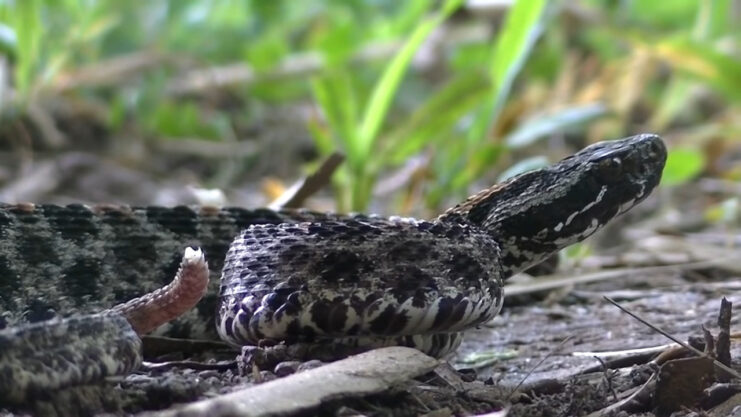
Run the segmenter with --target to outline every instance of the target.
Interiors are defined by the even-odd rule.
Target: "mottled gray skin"
[[[542,260],[558,250],[582,240],[641,201],[658,185],[666,158],[666,149],[658,135],[642,135],[620,140],[595,144],[549,167],[523,174],[476,194],[431,222],[397,219],[369,219],[252,226],[240,234],[231,246],[222,272],[219,334],[223,339],[238,345],[257,344],[264,341],[344,343],[366,347],[400,344],[414,346],[436,357],[456,349],[461,339],[458,332],[490,320],[499,312],[503,300],[502,281]]]
[[[45,398],[48,392],[61,388],[95,381],[107,376],[127,374],[140,366],[142,360],[140,336],[151,331],[191,310],[202,298],[208,287],[210,273],[202,251],[187,247],[173,282],[156,290],[95,314],[77,315],[71,317],[27,324],[0,331],[0,403],[21,403],[39,398]]]
[[[405,220],[355,219],[339,222],[307,223],[251,226],[236,239],[229,250],[222,277],[219,333],[223,339],[238,345],[254,345],[263,340],[294,342],[314,342],[332,338],[332,342],[372,347],[400,344],[412,345],[434,356],[440,356],[457,347],[461,340],[457,332],[489,320],[500,310],[503,299],[498,245],[489,235],[468,225]],[[428,340],[430,334],[446,334]],[[361,340],[347,337],[362,336]]]
[[[196,309],[159,330],[159,334],[175,337],[215,339],[215,314],[217,306],[218,279],[225,255],[231,242],[240,231],[252,224],[291,222],[336,216],[300,211],[277,212],[265,209],[251,210],[236,208],[147,207],[13,204],[0,205],[0,329],[80,313],[96,313],[155,290],[170,282],[178,269],[185,246],[201,247],[208,259],[211,272],[211,288]]]
[[[67,387],[101,379],[107,376],[126,374],[138,367],[142,360],[141,341],[123,316],[116,313],[109,313],[73,317],[55,323],[41,322],[0,331],[0,403],[18,403],[36,396],[43,397],[46,391]]]

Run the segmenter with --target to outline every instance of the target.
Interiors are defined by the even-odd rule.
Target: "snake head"
[[[503,262],[509,276],[541,261],[556,251],[586,238],[617,216],[627,211],[646,198],[659,183],[666,159],[666,148],[659,135],[643,134],[623,139],[596,143],[551,166],[519,175],[476,194],[439,217],[438,221],[461,221],[477,225],[490,233],[501,245]]]

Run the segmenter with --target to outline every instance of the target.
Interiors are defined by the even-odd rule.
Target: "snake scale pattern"
[[[45,320],[55,316],[95,313],[162,286],[180,265],[180,254],[186,245],[201,246],[208,259],[212,275],[222,271],[196,309],[162,330],[167,335],[193,337],[207,336],[215,320],[220,338],[237,345],[271,342],[344,344],[364,348],[394,344],[414,346],[434,356],[443,356],[459,346],[462,331],[492,319],[500,310],[503,299],[503,281],[557,251],[587,237],[647,197],[659,183],[666,158],[666,148],[658,136],[646,134],[614,141],[597,143],[547,168],[525,173],[478,193],[431,221],[356,215],[348,216],[305,212],[279,213],[266,210],[166,208],[113,208],[109,207],[9,205],[0,207],[0,324],[12,328],[0,332],[0,348],[16,345],[22,350],[35,350],[29,338],[22,335],[31,327],[44,334]],[[86,317],[98,327],[122,318],[118,314],[77,317],[84,331]],[[14,367],[2,365],[19,360],[0,351],[0,371]],[[4,393],[0,385],[0,403]]]

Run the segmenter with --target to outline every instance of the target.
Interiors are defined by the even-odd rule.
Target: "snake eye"
[[[613,183],[619,180],[621,175],[623,171],[623,166],[622,161],[618,158],[612,157],[614,158],[607,158],[603,159],[598,162],[597,169],[596,173],[600,180],[605,183]]]

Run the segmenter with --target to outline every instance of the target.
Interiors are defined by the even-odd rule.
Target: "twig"
[[[715,352],[717,357],[720,362],[727,365],[731,365],[730,341],[731,337],[730,330],[732,311],[732,303],[723,297],[718,318],[718,325],[720,328],[717,338],[716,348]]]
[[[691,351],[700,357],[706,357],[712,360],[717,367],[727,372],[736,378],[741,380],[741,375],[731,368],[712,358],[711,358],[703,352],[693,347],[661,329],[641,317],[635,313],[631,312],[609,297],[605,296],[603,298],[624,312],[648,327],[680,345],[686,349]]]
[[[572,352],[572,356],[579,357],[596,357],[600,358],[621,357],[628,357],[632,355],[655,354],[662,352],[668,348],[674,346],[674,344],[666,344],[662,345],[641,348],[627,349],[615,351],[580,351]]]
[[[93,64],[77,68],[70,72],[62,73],[58,75],[51,86],[52,90],[59,94],[71,89],[83,87],[108,87],[121,85],[129,81],[134,77],[154,68],[160,68],[169,61],[173,61],[172,57],[162,54],[145,50],[117,56],[97,62]]]
[[[602,368],[605,381],[607,385],[607,389],[611,392],[615,401],[618,401],[618,397],[612,383],[612,379],[614,374],[611,376],[609,372],[610,370],[604,360],[599,357],[595,356],[594,357],[600,364]]]
[[[650,390],[650,387],[655,384],[657,374],[653,373],[649,379],[640,387],[634,391],[631,395],[621,401],[614,403],[603,409],[591,413],[586,417],[601,417],[611,415],[615,412],[620,411],[629,403]]]
[[[302,207],[306,199],[317,192],[320,189],[329,183],[332,175],[344,160],[345,156],[338,152],[334,152],[322,162],[321,166],[314,173],[309,175],[302,181],[293,186],[270,205],[271,209],[289,209]]]
[[[268,74],[262,74],[251,66],[241,62],[200,69],[192,70],[169,82],[165,89],[168,94],[178,96],[188,94],[195,94],[205,91],[228,87],[234,85],[247,85],[263,79],[277,80],[291,77],[295,77],[317,72],[326,66],[321,54],[315,51],[311,51],[285,56]],[[372,44],[362,49],[350,59],[351,64],[383,59],[393,56],[400,47],[401,43],[397,42]]]
[[[191,156],[195,155],[199,157],[220,159],[229,158],[244,158],[255,155],[258,151],[257,146],[252,142],[219,142],[197,138],[163,138],[163,140],[158,140],[154,145],[157,150],[169,154]]]
[[[568,341],[572,338],[572,336],[568,336],[563,340],[551,351],[546,355],[530,370],[528,372],[525,376],[513,389],[507,397],[506,400],[509,400],[514,393],[519,389],[527,378],[531,376],[533,372],[545,362],[549,358],[554,354],[560,350],[565,344]]]
[[[210,370],[223,371],[237,369],[238,365],[237,361],[235,360],[222,363],[211,363],[213,364],[187,360],[182,361],[172,361],[157,363],[147,362],[143,362],[139,369],[139,370],[154,371],[165,371],[177,368],[196,370]]]
[[[248,85],[264,79],[275,80],[309,75],[320,71],[326,67],[326,62],[321,53],[314,51],[309,51],[287,55],[280,61],[267,73],[263,73],[243,62],[239,62],[206,68],[202,68],[189,71],[168,83],[165,91],[170,95],[197,94],[206,91],[210,91],[235,85]],[[398,40],[372,43],[361,48],[349,58],[348,62],[350,66],[362,65],[370,61],[376,61],[388,59],[396,54],[405,44]],[[448,28],[447,36],[441,36],[439,40],[444,51],[450,45],[464,44],[484,40],[490,36],[489,29],[484,25],[472,25],[468,23],[464,30],[452,31]],[[413,65],[417,67],[423,66],[424,62],[416,59]]]
[[[180,409],[165,411],[157,414],[164,417],[207,415],[216,417],[223,416],[291,415],[309,412],[327,401],[361,397],[379,393],[433,370],[440,362],[414,349],[403,347],[386,347],[354,356],[316,368],[271,381],[237,390],[230,393],[188,404]]]
[[[674,271],[678,269],[686,270],[691,269],[700,269],[715,266],[722,265],[726,263],[730,265],[737,262],[737,255],[733,255],[716,259],[693,262],[651,267],[637,268],[627,268],[615,270],[594,272],[574,277],[573,276],[567,277],[556,276],[549,278],[539,278],[536,283],[514,284],[505,286],[505,291],[508,296],[526,294],[559,288],[569,285],[573,285],[613,279],[628,275],[647,274],[652,273]]]

